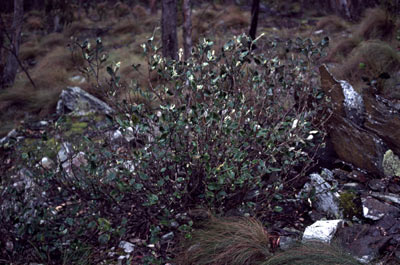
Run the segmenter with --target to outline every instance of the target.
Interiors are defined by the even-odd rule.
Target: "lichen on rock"
[[[383,158],[383,162],[382,164],[384,171],[385,176],[395,176],[399,177],[400,175],[400,158],[396,155],[394,154],[392,150],[390,150],[390,149],[386,151]]]

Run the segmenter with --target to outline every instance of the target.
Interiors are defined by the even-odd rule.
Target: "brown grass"
[[[31,31],[42,30],[43,28],[43,22],[41,18],[36,16],[31,16],[27,18],[26,23],[26,28]]]
[[[324,17],[318,21],[316,26],[316,30],[324,30],[330,33],[334,33],[340,31],[342,31],[348,28],[348,24],[341,18],[337,16],[333,15],[329,16]]]
[[[356,37],[354,37],[350,38],[342,39],[335,43],[333,46],[329,51],[328,55],[324,59],[325,62],[328,62],[340,60],[349,55],[353,50],[355,48],[360,44],[362,40],[361,39]]]
[[[114,28],[113,26],[112,32],[113,36],[116,34],[128,34],[126,33],[133,34],[140,34],[141,32],[141,27],[139,23],[136,22],[138,21],[134,21],[131,19],[122,19]]]
[[[357,82],[364,76],[372,78],[375,78],[384,72],[392,73],[400,69],[400,55],[391,46],[384,42],[375,40],[377,41],[367,41],[362,43],[354,50],[349,58],[343,62],[343,64],[335,68],[333,72],[337,76],[350,82]]]
[[[123,17],[128,15],[132,12],[131,11],[130,7],[126,4],[122,2],[118,2],[114,5],[113,10],[114,8],[114,13],[115,17]]]
[[[52,33],[42,38],[40,45],[45,48],[49,48],[51,49],[57,47],[57,46],[66,47],[67,45],[68,40],[66,40],[63,34],[59,33]]]
[[[145,8],[143,6],[139,5],[135,5],[132,10],[133,14],[134,14],[135,18],[143,18],[149,16],[149,14]]]
[[[367,9],[362,20],[357,29],[355,33],[355,36],[362,38],[365,40],[376,39],[384,40],[388,40],[392,39],[395,33],[396,23],[387,12],[379,8],[372,9]]]
[[[213,218],[205,224],[204,229],[198,230],[193,233],[192,239],[184,244],[181,254],[178,255],[177,264],[186,265],[194,264],[199,265],[213,264],[218,265],[228,264],[232,265],[259,264],[264,261],[270,256],[269,247],[269,237],[267,232],[262,224],[254,218],[239,218],[220,218],[222,219]]]
[[[239,7],[235,6],[229,6],[223,12],[221,19],[223,23],[223,26],[230,28],[231,27],[248,27],[249,23],[249,19],[250,15],[249,16],[248,12],[243,12]]]
[[[46,52],[46,50],[42,47],[39,44],[38,40],[36,39],[32,39],[22,44],[20,48],[19,57],[22,61],[29,59],[32,59],[37,58],[43,56]]]

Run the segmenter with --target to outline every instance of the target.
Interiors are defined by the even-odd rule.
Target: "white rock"
[[[43,157],[41,160],[41,163],[40,163],[42,167],[46,169],[50,169],[54,167],[55,164],[54,163],[51,159],[47,157]]]
[[[71,157],[73,153],[73,149],[71,144],[68,142],[64,142],[66,143],[62,143],[61,146],[60,150],[57,155],[58,160],[62,163],[66,161]]]
[[[312,188],[315,188],[315,198],[314,205],[317,210],[335,218],[342,216],[339,209],[338,194],[332,192],[332,187],[321,175],[325,177],[328,180],[332,180],[333,177],[330,175],[333,173],[328,170],[323,170],[322,174],[318,174],[315,173],[310,175],[310,183],[308,183],[304,186],[304,190],[307,192],[311,191]]]
[[[132,127],[128,127],[127,129],[126,127],[125,134],[125,139],[129,142],[135,139],[136,138],[135,135],[134,131]]]
[[[305,229],[302,240],[303,242],[308,241],[321,241],[325,243],[330,243],[336,232],[338,227],[342,224],[343,220],[342,219],[338,219],[336,220],[325,220],[327,221],[321,220],[316,222]]]
[[[75,82],[79,84],[81,84],[85,82],[86,82],[86,81],[85,77],[84,77],[77,75],[76,76],[70,77],[69,80],[73,82]]]
[[[17,134],[17,133],[16,129],[14,129],[10,131],[7,135],[7,137],[12,138],[16,138]]]
[[[135,245],[129,242],[125,241],[121,241],[119,244],[119,248],[120,248],[124,249],[125,253],[129,253],[128,254],[134,251],[134,249]]]

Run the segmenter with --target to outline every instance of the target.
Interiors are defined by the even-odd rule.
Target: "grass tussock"
[[[272,257],[266,261],[261,264],[264,265],[333,265],[331,264],[340,265],[360,265],[361,263],[356,260],[350,255],[344,252],[344,251],[337,247],[317,242],[312,242],[304,244],[300,244],[290,249],[280,253],[276,254]]]
[[[69,37],[79,35],[79,33],[83,32],[87,30],[88,26],[92,24],[87,18],[85,18],[78,21],[74,21],[65,28],[63,34],[64,32],[64,35]]]
[[[230,6],[226,8],[227,9],[223,12],[223,16],[221,18],[221,22],[223,22],[218,24],[222,25],[221,24],[225,27],[231,28],[232,27],[248,27],[249,23],[249,17],[251,17],[249,13],[247,12],[242,11],[239,7],[235,6]]]
[[[135,5],[132,10],[133,14],[134,14],[135,18],[143,18],[148,16],[149,15],[147,11],[143,6],[139,5]]]
[[[372,9],[367,9],[365,12],[364,17],[356,30],[355,35],[366,40],[377,39],[384,40],[388,40],[392,39],[395,34],[396,30],[396,21],[385,11],[379,8]]]
[[[259,264],[264,261],[270,256],[269,245],[269,236],[263,225],[255,219],[251,218],[226,218],[222,219],[212,218],[205,226],[205,228],[194,232],[191,240],[184,245],[182,253],[177,257],[177,264],[184,265],[201,265],[212,264],[219,265],[228,264],[232,265]]]
[[[345,30],[348,28],[348,24],[341,18],[337,16],[333,15],[328,16],[324,17],[317,22],[316,26],[316,30],[324,30],[330,33],[333,33]]]
[[[25,24],[27,29],[27,30],[31,31],[35,31],[42,30],[43,28],[43,22],[41,18],[37,16],[32,16],[28,17]]]
[[[42,38],[40,44],[42,47],[51,49],[58,46],[62,46],[66,47],[67,43],[67,41],[65,38],[63,34],[54,32],[56,33],[52,33]]]
[[[325,62],[334,61],[345,58],[346,57],[360,44],[362,40],[361,39],[356,37],[354,37],[350,38],[342,39],[335,43],[332,48],[329,52],[327,56],[324,60]]]
[[[340,78],[347,80],[350,82],[354,81],[355,83],[365,76],[375,78],[384,72],[391,73],[398,71],[400,68],[400,56],[396,50],[386,43],[381,41],[376,40],[374,41],[369,41],[361,43],[358,47],[354,49],[350,57],[334,70],[334,74]]]
[[[113,36],[116,34],[134,34],[136,35],[141,33],[141,25],[137,23],[137,22],[130,19],[122,19],[118,24],[113,27],[112,32]]]
[[[25,60],[37,58],[37,57],[45,55],[46,51],[43,47],[41,47],[38,41],[39,40],[33,39],[22,44],[20,48],[19,57],[21,61],[25,61]]]
[[[118,2],[114,5],[113,10],[114,8],[114,16],[118,18],[119,17],[123,17],[128,15],[132,12],[131,11],[130,7],[126,4],[122,2]]]

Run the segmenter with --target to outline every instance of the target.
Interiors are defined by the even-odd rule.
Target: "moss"
[[[360,198],[355,193],[348,191],[346,191],[340,194],[339,203],[340,208],[343,210],[343,214],[345,218],[350,219],[354,217],[360,217],[362,216],[362,212],[360,204]]]
[[[72,122],[72,124],[70,124],[70,128],[65,132],[65,136],[69,137],[75,135],[80,135],[84,134],[88,126],[88,123],[86,122]]]
[[[42,157],[48,157],[54,160],[56,158],[57,154],[60,149],[60,145],[59,144],[54,137],[53,137],[49,139],[45,141],[44,141],[40,139],[29,138],[25,139],[20,149],[21,153],[36,153],[40,152]]]

